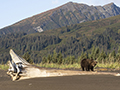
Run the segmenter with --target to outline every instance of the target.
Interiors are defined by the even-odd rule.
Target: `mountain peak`
[[[116,5],[112,2],[110,3],[108,4],[110,5]]]
[[[117,6],[112,2],[110,3],[103,6],[103,7],[106,6]]]
[[[67,4],[74,3],[71,1],[69,1]]]

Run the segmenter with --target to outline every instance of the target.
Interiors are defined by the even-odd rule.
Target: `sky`
[[[116,4],[116,5],[120,7],[120,0],[0,0],[0,29],[13,24],[19,21],[32,16],[46,11],[57,7],[62,5],[68,2],[73,1],[71,2],[81,3],[89,5],[97,6],[99,5],[103,6],[104,5],[112,2]]]

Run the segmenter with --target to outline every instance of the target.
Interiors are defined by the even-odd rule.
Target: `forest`
[[[35,64],[36,63],[46,62],[46,60],[42,60],[44,56],[44,59],[48,57],[48,56],[53,57],[54,53],[60,54],[61,52],[62,62],[62,63],[66,63],[70,61],[64,60],[69,57],[75,58],[75,61],[73,60],[75,62],[80,62],[78,61],[82,60],[77,58],[80,57],[84,54],[86,54],[85,58],[91,58],[90,55],[92,54],[92,48],[99,48],[99,53],[93,57],[92,58],[97,60],[100,62],[104,62],[109,61],[109,59],[105,59],[112,55],[110,54],[113,53],[114,53],[114,60],[112,61],[120,61],[118,60],[120,41],[120,16],[116,16],[116,17],[109,18],[107,19],[99,20],[77,24],[71,25],[56,29],[45,31],[40,33],[28,34],[23,32],[17,33],[10,33],[6,35],[0,36],[0,63],[7,63],[7,61],[11,59],[9,54],[9,50],[12,49],[20,56],[23,57],[24,54],[28,53]],[[53,60],[52,63],[56,62],[52,59]],[[58,54],[57,58],[59,56]],[[51,62],[51,61],[52,60],[48,61]],[[59,64],[61,62],[60,60]]]
[[[96,59],[100,62],[104,61],[109,61],[108,59],[109,55],[111,57],[115,56],[113,61],[120,61],[118,60],[120,49],[119,51],[120,38],[120,34],[115,32],[112,30],[107,29],[106,31],[101,34],[93,35],[92,37],[88,38],[87,36],[76,33],[75,37],[71,36],[70,36],[66,38],[60,38],[60,36],[50,35],[38,34],[28,35],[25,33],[9,34],[0,38],[0,60],[2,63],[6,63],[10,58],[9,51],[11,48],[15,50],[20,56],[22,56],[26,53],[30,54],[31,57],[34,63],[40,63],[41,61],[46,62],[46,57],[48,58],[52,58],[48,61],[47,59],[47,62],[57,63],[61,64],[62,63],[70,64],[68,63],[78,63],[84,58],[91,58]],[[54,58],[62,58],[62,60],[61,61],[53,59]],[[71,59],[72,57],[72,61]]]

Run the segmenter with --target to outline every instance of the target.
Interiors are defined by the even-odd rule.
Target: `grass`
[[[99,63],[96,65],[99,67],[109,68],[114,69],[120,69],[120,64],[117,62],[113,63],[103,63],[105,64]]]
[[[48,68],[52,68],[63,69],[80,69],[81,65],[80,67],[80,64],[74,63],[76,64],[61,64],[61,65],[53,63],[44,63],[46,64],[39,63],[41,64],[37,64],[37,66]]]
[[[81,69],[81,65],[77,63],[71,64],[61,64],[61,65],[53,63],[48,63],[50,64],[46,63],[45,64],[39,63],[41,64],[37,64],[37,66],[48,68],[53,68],[66,69]],[[120,64],[117,62],[113,63],[99,63],[95,66],[98,67],[100,67],[114,69],[120,69]]]
[[[10,67],[6,64],[0,64],[0,69],[5,70],[6,70]]]
[[[46,64],[39,63],[41,64],[36,64],[34,65],[47,68],[51,68],[62,69],[70,69],[74,70],[77,69],[81,69],[81,68],[80,64],[76,63],[72,64],[61,64],[61,65],[53,63],[44,63]],[[105,63],[101,64],[103,63],[98,63],[96,67],[100,67],[113,69],[117,69],[118,70],[119,69],[120,71],[120,64],[117,62],[113,63]],[[10,67],[6,64],[0,64],[0,69],[5,70],[6,70]]]

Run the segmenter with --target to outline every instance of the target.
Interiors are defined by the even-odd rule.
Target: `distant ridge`
[[[120,7],[116,6],[114,3],[110,3],[106,5],[102,6],[90,6],[85,4],[81,4],[72,2],[69,2],[65,4],[56,8],[52,9],[47,11],[33,16],[20,21],[14,24],[7,27],[1,29],[0,31],[0,35],[7,34],[7,33],[24,32],[28,33],[28,34],[37,32],[40,30],[36,30],[38,26],[43,31],[53,29],[59,28],[64,26],[73,24],[80,23],[88,21],[96,20],[106,18],[113,16],[120,15]]]

